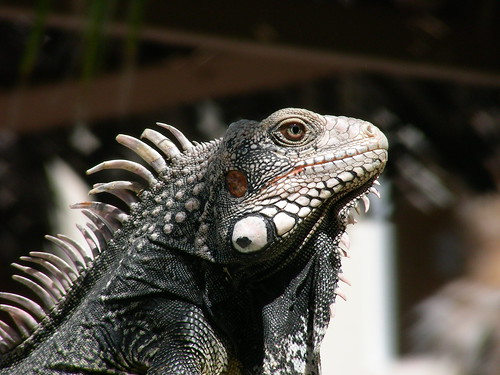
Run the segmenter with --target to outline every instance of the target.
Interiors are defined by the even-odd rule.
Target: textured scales
[[[36,297],[32,299],[9,293],[0,293],[1,308],[11,319],[0,323],[0,374],[319,374],[319,350],[330,316],[330,307],[337,295],[344,296],[337,286],[339,280],[348,283],[340,271],[340,258],[346,255],[349,242],[345,230],[346,225],[355,222],[350,210],[360,201],[369,209],[368,192],[379,193],[373,186],[387,159],[387,139],[376,127],[364,121],[343,117],[323,116],[301,109],[283,109],[260,122],[242,120],[231,125],[223,138],[207,143],[192,143],[178,130],[168,125],[158,124],[170,132],[181,149],[159,132],[146,128],[141,140],[120,134],[116,140],[140,156],[150,168],[128,160],[114,160],[101,163],[87,172],[92,173],[108,169],[123,169],[138,176],[135,181],[115,181],[95,185],[91,193],[112,193],[129,206],[128,213],[106,203],[85,202],[74,205],[90,220],[86,227],[80,227],[85,245],[61,235],[47,237],[64,254],[64,258],[46,252],[32,252],[14,266],[22,273],[13,277],[28,287]]]

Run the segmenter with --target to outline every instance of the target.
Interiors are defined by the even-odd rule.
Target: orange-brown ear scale
[[[243,172],[236,170],[231,170],[226,173],[225,179],[227,188],[231,195],[239,198],[245,195],[248,189],[248,180],[246,176]]]

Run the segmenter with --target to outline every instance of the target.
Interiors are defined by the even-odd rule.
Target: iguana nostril
[[[368,124],[363,130],[366,135],[372,137],[376,136],[377,130],[377,128],[371,124]]]

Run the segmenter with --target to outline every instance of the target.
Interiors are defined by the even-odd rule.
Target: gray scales
[[[130,136],[118,135],[117,141],[136,152],[150,167],[126,160],[114,160],[101,163],[87,172],[92,173],[108,169],[123,169],[133,173],[139,181],[115,181],[96,185],[90,193],[110,192],[125,202],[129,208],[126,212],[102,202],[86,202],[73,205],[89,218],[87,227],[80,227],[85,246],[63,235],[47,238],[66,254],[64,258],[44,252],[31,252],[15,265],[22,273],[13,277],[27,286],[36,297],[29,299],[16,294],[2,293],[0,308],[9,315],[9,322],[0,322],[0,374],[320,374],[319,349],[330,318],[330,308],[338,294],[338,282],[342,281],[341,260],[348,244],[346,225],[354,222],[352,211],[361,200],[368,209],[368,193],[378,193],[374,186],[387,161],[388,140],[373,124],[352,118],[320,115],[303,109],[288,108],[275,112],[261,122],[244,120],[233,123],[223,138],[205,143],[192,143],[177,129],[163,124],[180,147],[157,131],[146,129],[141,136],[151,145]]]

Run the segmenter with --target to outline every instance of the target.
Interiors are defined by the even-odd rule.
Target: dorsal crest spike
[[[60,299],[62,296],[61,291],[56,287],[56,283],[43,273],[30,267],[19,265],[21,264],[13,263],[11,265],[27,274],[38,281],[40,286],[50,293],[56,300]]]
[[[185,151],[192,149],[194,147],[191,141],[188,140],[188,139],[181,131],[174,127],[165,123],[157,122],[156,124],[159,126],[164,128],[170,131],[170,133],[174,136],[181,146]]]
[[[126,160],[109,160],[101,163],[86,171],[87,174],[91,174],[107,169],[121,169],[126,170],[135,174],[147,181],[149,185],[153,185],[156,181],[155,177],[150,171],[140,164],[132,161]]]
[[[100,202],[91,201],[93,202],[82,202],[71,205],[70,207],[74,209],[88,209],[92,211],[103,218],[111,223],[114,221],[119,221],[117,222],[122,223],[126,221],[129,215],[118,208],[112,205]]]
[[[169,159],[173,159],[182,154],[175,144],[163,135],[155,130],[149,129],[145,129],[140,137],[147,139],[155,144]]]
[[[32,300],[20,295],[11,293],[0,292],[0,298],[6,300],[16,303],[20,305],[33,314],[37,319],[43,319],[45,315],[45,312],[41,306]]]
[[[114,189],[112,190],[107,190],[106,192],[111,194],[115,196],[125,203],[128,207],[131,207],[131,205],[138,202],[138,200],[137,196],[130,191],[129,190],[119,189]],[[96,183],[98,184],[94,184],[93,188],[95,189],[105,184],[101,183]]]
[[[25,256],[20,256],[20,260],[27,262],[39,264],[49,272],[61,285],[65,291],[69,290],[72,284],[72,282],[68,275],[52,263],[42,258]]]
[[[133,151],[149,164],[156,172],[160,173],[166,169],[167,165],[161,154],[145,143],[136,138],[126,135],[121,134],[116,137],[116,139],[119,143],[125,146]]]
[[[72,283],[77,279],[78,275],[74,269],[64,260],[60,257],[54,254],[43,252],[32,251],[28,254],[34,258],[38,258],[46,260],[52,263],[67,276]]]
[[[80,253],[67,243],[59,238],[50,235],[46,235],[45,238],[53,243],[60,249],[61,249],[71,262],[76,270],[79,271],[85,268],[86,266],[84,259],[81,257]]]
[[[90,234],[89,229],[77,224],[77,228],[81,233],[88,245],[91,252],[92,257],[95,259],[106,245],[106,241],[103,235],[98,231],[95,232],[93,231],[95,238]]]
[[[87,243],[90,252],[89,255],[92,259],[93,260],[98,256],[101,250],[101,246],[106,246],[106,242],[100,243],[98,239],[96,243],[96,239],[89,233],[88,229],[78,224],[77,223],[76,227],[80,232]]]
[[[47,292],[44,288],[30,279],[20,275],[13,275],[12,278],[17,281],[23,284],[36,294],[40,299],[43,303],[47,309],[51,309],[57,302],[52,295]]]
[[[87,209],[82,209],[81,211],[97,228],[96,230],[100,231],[108,242],[111,239],[115,230],[119,228],[115,228],[113,224],[102,218],[92,211]]]
[[[112,193],[115,190],[129,190],[133,192],[138,195],[145,190],[144,186],[137,182],[127,181],[114,181],[112,182],[99,184],[89,191],[89,194],[96,194],[104,192],[108,192]]]
[[[18,328],[20,333],[25,338],[29,337],[32,331],[37,327],[38,323],[30,314],[23,310],[17,307],[9,305],[4,304],[0,304],[0,310],[7,312],[11,317],[14,322]]]
[[[87,251],[76,241],[71,238],[66,236],[62,234],[58,234],[57,237],[63,241],[64,241],[69,244],[75,249],[77,250],[80,255],[83,259],[83,261],[87,264],[89,264],[92,260],[91,254]]]
[[[0,337],[6,339],[8,346],[8,348],[15,346],[21,339],[21,338],[16,330],[15,330],[9,325],[4,322],[0,320]]]

